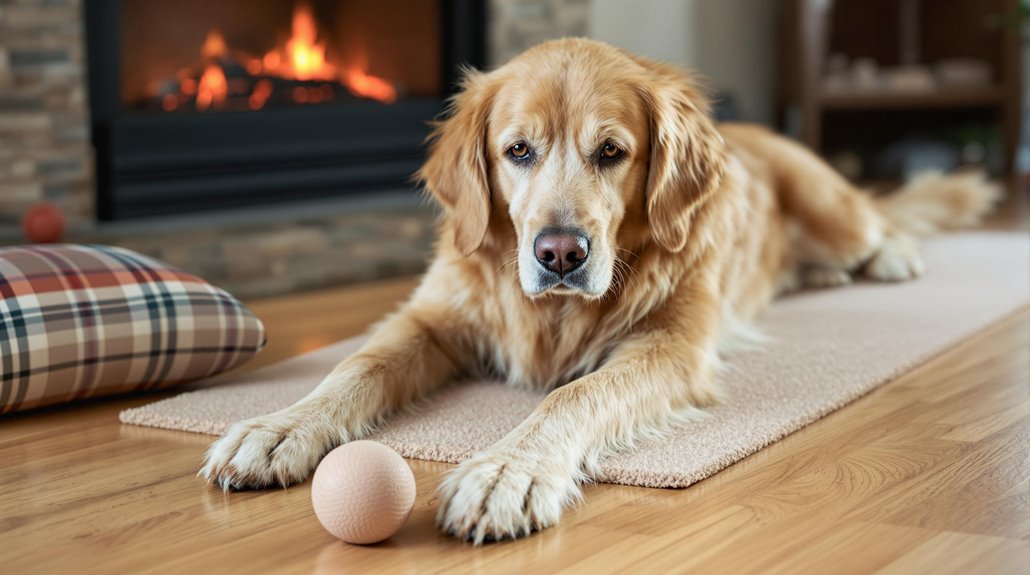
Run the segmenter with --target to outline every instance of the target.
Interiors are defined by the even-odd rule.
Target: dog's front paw
[[[275,485],[287,486],[305,480],[328,450],[340,442],[339,433],[317,418],[309,415],[304,410],[293,407],[282,411],[237,423],[209,448],[202,468],[198,474],[213,484],[224,489],[260,488]]]
[[[520,537],[556,524],[564,507],[579,496],[579,490],[574,478],[576,469],[565,463],[551,462],[499,452],[488,452],[460,464],[443,480],[439,489],[440,501],[437,516],[437,525],[446,532],[478,545],[486,541],[498,541]]]
[[[888,238],[868,263],[865,268],[866,275],[876,280],[887,282],[897,282],[916,278],[924,272],[925,266],[916,246],[913,241],[903,238]]]

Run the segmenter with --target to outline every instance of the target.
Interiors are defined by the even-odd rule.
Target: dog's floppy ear
[[[708,114],[707,101],[703,94],[681,73],[661,65],[662,70],[654,70],[657,81],[645,84],[641,94],[650,112],[651,150],[646,196],[647,215],[652,235],[656,242],[669,251],[679,252],[686,244],[693,218],[705,201],[719,188],[726,166],[724,143]]]
[[[445,119],[435,123],[433,132],[429,138],[430,150],[427,160],[418,175],[428,190],[446,209],[454,230],[454,246],[463,255],[468,256],[482,245],[488,227],[491,202],[487,161],[487,119],[494,94],[484,74],[468,70],[462,83],[462,91],[451,100]]]

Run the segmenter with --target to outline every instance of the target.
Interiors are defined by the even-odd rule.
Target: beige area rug
[[[774,339],[760,349],[731,357],[732,368],[722,376],[728,391],[728,401],[659,440],[639,445],[635,450],[610,457],[604,463],[599,481],[653,487],[684,487],[709,476],[769,444],[839,408],[1027,304],[1030,299],[1030,237],[1022,234],[977,232],[945,236],[926,242],[927,274],[917,281],[898,284],[861,283],[847,288],[802,293],[778,301],[763,318],[760,328]],[[542,398],[540,394],[512,389],[495,382],[478,382],[447,388],[414,412],[396,415],[373,437],[407,457],[456,463],[493,444],[518,424]],[[361,340],[353,339],[244,375],[229,384],[189,393],[121,413],[122,422],[218,435],[235,421],[284,408],[308,393],[335,364],[360,346]]]

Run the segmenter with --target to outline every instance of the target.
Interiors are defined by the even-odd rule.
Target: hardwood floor
[[[321,529],[310,508],[309,485],[224,495],[193,476],[211,436],[119,425],[118,410],[158,399],[160,394],[50,409],[0,419],[0,571],[5,573],[268,572],[570,572],[871,573],[1027,573],[1030,568],[1030,314],[1025,310],[867,396],[687,490],[662,490],[606,485],[587,486],[583,504],[565,515],[560,525],[525,540],[474,548],[438,533],[433,526],[433,490],[449,465],[412,460],[419,496],[411,519],[395,537],[379,545],[360,547],[337,542]],[[273,334],[269,347],[251,367],[269,363],[359,332],[391,309],[415,284],[410,279],[251,303]]]

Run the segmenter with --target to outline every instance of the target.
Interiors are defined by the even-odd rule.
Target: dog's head
[[[617,260],[653,242],[669,252],[680,251],[687,245],[692,218],[701,205],[718,189],[725,164],[722,140],[708,117],[706,101],[683,72],[591,40],[569,39],[541,44],[490,74],[468,73],[461,93],[453,101],[449,116],[436,127],[428,160],[419,174],[428,189],[447,210],[456,250],[467,256],[486,246],[515,245],[521,289],[531,297],[546,293],[575,294],[591,299],[603,296],[611,287]],[[513,234],[513,241],[490,241],[490,234]],[[493,249],[489,257],[506,258],[505,254]]]

